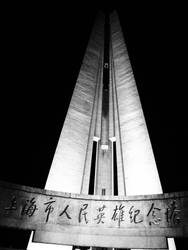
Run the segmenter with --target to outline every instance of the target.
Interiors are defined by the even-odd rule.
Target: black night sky
[[[86,5],[56,6],[47,5],[7,6],[4,10],[3,20],[1,24],[1,57],[2,61],[1,88],[1,175],[0,179],[6,181],[40,188],[44,187],[47,176],[72,93],[78,75],[97,9],[110,10],[115,8],[118,12],[138,88],[154,152],[164,192],[171,192],[188,190],[188,185],[186,169],[187,165],[187,145],[188,141],[187,122],[187,92],[186,88],[187,82],[187,31],[186,18],[183,6],[173,4],[169,6],[159,5],[138,5],[138,3],[125,5],[103,6],[91,3]]]

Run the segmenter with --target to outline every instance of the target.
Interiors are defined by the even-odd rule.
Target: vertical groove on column
[[[99,127],[97,123],[98,109],[97,109],[99,105],[98,106],[99,101],[101,81],[101,77],[102,73],[101,69],[103,60],[102,55],[103,48],[101,48],[101,50],[100,55],[101,53],[100,59],[98,65],[98,69],[96,81],[96,88],[93,106],[92,114],[91,118],[90,127],[88,135],[88,139],[87,146],[86,155],[84,165],[83,173],[82,177],[82,181],[80,193],[84,194],[88,194],[88,193],[90,182],[91,163],[92,155],[92,149],[93,141],[95,134],[96,129],[98,129],[98,131],[100,131],[98,127]]]
[[[124,170],[123,153],[121,145],[122,145],[121,134],[120,126],[120,122],[118,106],[117,97],[116,80],[114,67],[113,56],[112,44],[111,43],[110,54],[110,59],[111,75],[111,79],[113,102],[114,118],[114,122],[113,120],[114,126],[115,132],[114,132],[116,140],[117,158],[117,169],[118,179],[119,195],[124,195],[126,194],[125,175]]]

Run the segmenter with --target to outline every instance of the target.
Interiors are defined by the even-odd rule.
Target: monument
[[[144,116],[128,54],[121,29],[117,13],[113,12],[109,17],[99,13],[96,19],[90,38],[68,110],[51,167],[46,184],[45,189],[57,191],[76,193],[86,195],[128,196],[133,195],[145,195],[162,194],[162,189],[157,169]],[[168,239],[168,246],[170,250],[176,249],[173,238]],[[27,250],[37,249],[38,243],[32,243],[31,239]],[[49,245],[49,249],[55,249],[58,246]],[[59,246],[59,249],[64,249],[66,246]],[[42,244],[39,244],[39,249],[43,249]],[[40,232],[38,232],[38,238],[40,238]],[[48,248],[44,245],[44,250]]]

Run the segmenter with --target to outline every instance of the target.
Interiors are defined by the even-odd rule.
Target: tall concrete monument
[[[48,177],[45,188],[51,190],[83,194],[110,195],[134,195],[157,194],[163,193],[153,153],[141,104],[129,58],[120,25],[117,13],[113,12],[109,17],[105,16],[101,13],[98,13],[89,41],[75,87],[70,104],[62,130]],[[30,242],[29,241],[28,250],[37,249],[63,249],[72,247],[64,246],[46,245]],[[169,250],[176,249],[173,239],[168,239]]]

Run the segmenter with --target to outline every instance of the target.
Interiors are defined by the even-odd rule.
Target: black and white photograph
[[[136,1],[122,1],[122,3],[71,2],[67,4],[44,3],[8,4],[2,8],[1,37],[1,135],[0,213],[0,249],[54,250],[91,249],[156,249],[185,250],[188,245],[188,189],[187,166],[188,144],[187,51],[187,24],[186,7],[178,3],[163,4],[157,3],[136,3]]]

